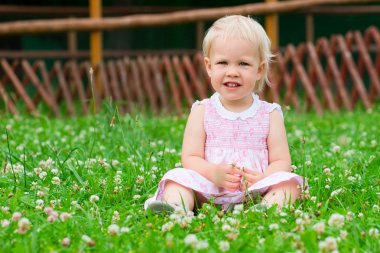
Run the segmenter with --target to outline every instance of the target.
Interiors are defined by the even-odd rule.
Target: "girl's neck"
[[[253,103],[253,97],[250,93],[250,95],[238,100],[228,100],[224,99],[221,97],[219,97],[221,103],[225,109],[232,112],[239,113],[244,111],[251,107]]]

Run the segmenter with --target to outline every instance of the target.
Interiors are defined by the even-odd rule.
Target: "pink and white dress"
[[[218,164],[222,163],[229,164],[233,163],[240,167],[245,167],[264,173],[268,166],[268,156],[267,139],[269,132],[269,115],[273,110],[277,110],[282,113],[280,105],[263,101],[259,99],[258,95],[252,94],[254,101],[250,108],[240,113],[236,113],[226,110],[220,101],[218,93],[214,93],[211,98],[200,101],[196,101],[192,106],[205,105],[204,128],[206,133],[205,152],[205,159],[212,163]],[[154,196],[145,201],[145,209],[153,200],[161,200],[164,190],[166,181],[170,180],[193,190],[202,195],[207,199],[214,199],[213,203],[225,205],[233,203],[241,203],[246,193],[240,191],[230,192],[223,189],[191,169],[181,168],[176,168],[167,172],[160,181],[158,188]],[[295,179],[299,183],[302,189],[304,178],[294,173],[286,172],[278,172],[272,174],[257,182],[248,189],[249,193],[256,193],[263,194],[267,191],[269,187],[288,180]]]

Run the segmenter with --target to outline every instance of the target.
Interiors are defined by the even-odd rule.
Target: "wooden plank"
[[[19,114],[17,109],[15,105],[4,89],[4,86],[0,80],[0,95],[2,98],[6,107],[6,111],[10,110],[9,111],[14,115],[18,115]]]
[[[36,87],[37,91],[45,102],[51,109],[57,117],[61,114],[60,113],[57,103],[55,101],[54,97],[50,96],[50,95],[44,88],[39,79],[33,70],[28,61],[24,60],[21,63],[21,64],[26,74],[30,79],[31,83]]]
[[[174,100],[175,105],[178,117],[182,115],[182,107],[180,93],[179,89],[176,87],[178,86],[175,81],[174,73],[172,65],[168,56],[166,55],[164,55],[162,60],[163,62],[164,73],[166,73],[166,76],[168,80],[170,89],[171,90],[171,94]]]
[[[8,22],[0,24],[0,35],[23,34],[51,33],[73,31],[99,31],[137,27],[165,25],[215,20],[224,16],[233,14],[250,15],[292,12],[316,6],[328,4],[332,5],[339,4],[380,2],[377,0],[310,0],[306,1],[302,0],[294,0],[292,1],[281,1],[270,3],[257,3],[233,6],[214,8],[208,8],[185,11],[179,11],[162,14],[147,14],[135,15],[113,18],[104,18],[97,20],[90,18],[53,19],[48,22],[44,20],[22,21]],[[101,0],[91,0],[90,2]]]
[[[76,89],[76,92],[78,92],[78,94],[80,101],[83,114],[87,114],[88,112],[87,98],[85,94],[84,85],[80,76],[79,71],[79,67],[76,61],[70,61],[64,66],[67,67],[69,72],[69,76],[71,76],[73,84]]]
[[[17,93],[25,103],[27,107],[27,108],[32,114],[37,115],[38,113],[34,104],[24,88],[21,82],[9,64],[5,59],[1,59],[1,65],[3,68],[6,74],[12,83]]]
[[[278,18],[278,14],[276,13],[270,13],[265,16],[265,29],[269,38],[271,41],[271,47],[272,51],[277,51],[279,47],[279,31]],[[277,2],[277,0],[265,0],[269,7],[272,4],[276,4]]]
[[[75,115],[75,111],[71,94],[66,80],[64,76],[62,66],[60,62],[59,61],[55,61],[53,69],[55,74],[58,79],[59,86],[63,94],[63,96],[65,100],[68,112],[68,113],[70,116],[74,116]]]

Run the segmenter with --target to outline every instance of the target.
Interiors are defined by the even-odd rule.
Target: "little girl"
[[[280,207],[293,202],[300,196],[300,189],[303,184],[303,178],[291,172],[291,161],[281,108],[278,104],[265,102],[259,99],[255,92],[259,91],[268,81],[269,66],[272,55],[270,51],[270,41],[261,25],[249,17],[234,15],[224,17],[216,21],[208,31],[203,42],[204,63],[213,88],[216,92],[209,98],[194,103],[188,119],[184,135],[182,151],[182,163],[185,168],[178,168],[168,171],[161,180],[154,196],[145,202],[145,208],[154,212],[173,211],[177,206],[189,211],[212,198],[214,204],[221,204],[225,210],[229,205],[243,202],[248,195],[259,194],[263,205],[276,204]]]

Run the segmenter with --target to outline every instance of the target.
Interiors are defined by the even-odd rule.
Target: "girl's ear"
[[[261,79],[263,77],[265,70],[265,68],[266,66],[264,61],[263,61],[259,64],[257,72],[257,79]]]
[[[211,63],[209,58],[208,57],[204,57],[204,62],[206,70],[209,76],[210,78],[211,76]]]

